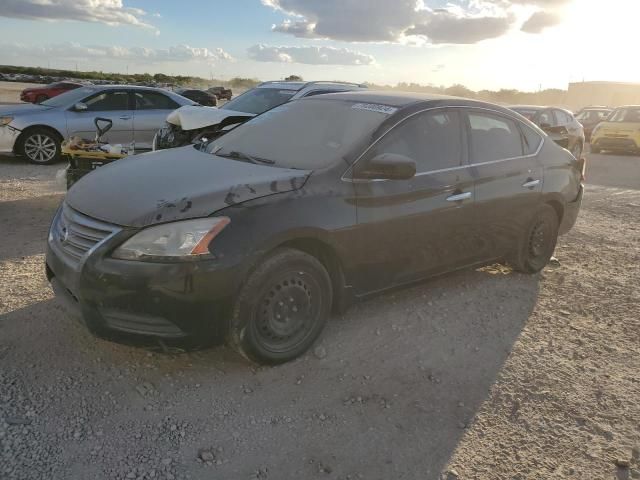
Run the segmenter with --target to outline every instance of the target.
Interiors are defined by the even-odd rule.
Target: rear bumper
[[[21,132],[13,127],[6,125],[8,126],[0,126],[0,153],[10,153],[14,151],[14,147],[18,137]]]
[[[240,268],[215,260],[174,263],[157,263],[114,260],[107,255],[115,246],[112,238],[94,251],[79,265],[71,265],[56,245],[55,240],[48,242],[46,254],[46,268],[47,276],[61,305],[74,317],[80,319],[94,334],[111,337],[114,332],[171,339],[193,339],[207,343],[221,340],[226,333],[229,308],[233,296],[240,282]]]
[[[584,193],[584,187],[582,184],[580,187],[579,193],[575,201],[567,203],[561,223],[559,229],[559,234],[563,235],[567,233],[572,229],[576,222],[578,217],[582,202]]]

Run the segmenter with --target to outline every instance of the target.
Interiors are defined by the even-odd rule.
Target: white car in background
[[[179,147],[202,140],[215,138],[234,126],[275,107],[290,101],[315,95],[367,89],[366,85],[344,82],[338,82],[316,81],[312,82],[292,81],[271,81],[263,83],[228,102],[221,107],[184,106],[171,113],[167,118],[165,126],[159,130],[153,142],[153,150]]]

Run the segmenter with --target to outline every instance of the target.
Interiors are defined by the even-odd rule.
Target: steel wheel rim
[[[57,148],[55,141],[50,136],[43,134],[36,134],[28,137],[24,143],[24,151],[28,158],[33,161],[39,163],[44,163],[51,160],[56,156]]]
[[[309,275],[302,272],[295,272],[281,276],[279,280],[267,287],[261,296],[255,312],[253,327],[255,336],[262,348],[274,353],[285,353],[294,349],[303,342],[312,332],[317,321],[318,314],[321,309],[321,292],[320,285]]]

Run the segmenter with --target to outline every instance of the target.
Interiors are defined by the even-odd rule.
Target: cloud
[[[214,49],[191,47],[187,45],[178,45],[163,49],[138,47],[102,46],[87,46],[69,42],[67,43],[55,44],[44,46],[39,46],[20,44],[0,44],[0,49],[4,54],[19,57],[28,57],[60,59],[94,60],[105,59],[128,60],[144,63],[179,62],[202,61],[200,62],[214,63],[218,61],[230,61],[234,59],[226,52],[219,48]]]
[[[460,16],[447,11],[437,11],[428,16],[424,22],[409,29],[404,33],[408,35],[417,35],[427,37],[432,44],[448,43],[453,44],[472,44],[484,40],[502,36],[508,31],[513,21],[513,16],[490,16],[474,17]]]
[[[281,46],[271,46],[259,44],[249,48],[247,52],[250,59],[263,62],[292,63],[297,63],[315,65],[348,65],[352,66],[363,65],[370,65],[376,62],[374,58],[370,55],[344,48],[338,48],[323,46],[303,46],[299,47]]]
[[[562,19],[557,13],[544,11],[537,11],[525,22],[521,28],[521,30],[527,33],[538,34],[547,28],[552,27],[561,23]]]
[[[281,12],[288,17],[281,23],[272,27],[273,31],[292,35],[303,38],[318,38],[352,42],[380,42],[407,43],[412,41],[410,37],[422,39],[422,43],[470,44],[505,35],[518,21],[518,14],[529,9],[544,9],[549,12],[576,0],[449,0],[444,7],[432,8],[435,0],[262,0],[263,4]],[[558,14],[557,21],[562,20]]]
[[[2,0],[0,7],[0,16],[12,18],[35,20],[72,20],[86,22],[96,22],[114,26],[121,25],[128,25],[156,29],[142,19],[147,13],[141,9],[124,6],[122,0]]]

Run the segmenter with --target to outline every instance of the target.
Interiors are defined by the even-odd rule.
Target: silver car
[[[91,138],[95,136],[94,118],[99,117],[112,120],[113,126],[104,137],[105,141],[114,144],[132,145],[135,150],[151,150],[154,135],[164,124],[168,114],[179,107],[187,105],[195,105],[194,102],[172,92],[156,88],[146,87],[109,85],[111,86],[87,86],[70,91],[45,101],[38,105],[23,104],[0,106],[0,153],[12,153],[23,156],[32,163],[41,164],[50,164],[59,159],[62,140],[72,136]]]

